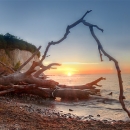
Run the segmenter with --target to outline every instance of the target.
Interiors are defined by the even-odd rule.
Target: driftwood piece
[[[73,86],[59,85],[58,86],[63,88],[67,88],[80,89],[95,89],[94,85],[98,86],[102,86],[100,85],[98,85],[96,84],[102,80],[105,80],[105,78],[101,77],[100,78],[96,80],[91,82],[84,85],[80,85],[76,86],[78,85]]]
[[[75,89],[67,88],[69,89],[65,88],[67,89],[58,89],[56,90],[52,93],[53,97],[59,97],[64,100],[70,100],[81,99],[79,100],[83,99],[87,99],[88,98],[90,93],[86,90]]]
[[[40,49],[41,49],[41,47],[40,45],[38,49],[37,47],[37,49],[30,58],[19,67],[17,71],[18,72],[31,60],[34,56],[38,54]]]
[[[123,94],[123,83],[121,75],[121,71],[119,66],[117,60],[115,59],[111,56],[104,50],[102,45],[101,44],[99,40],[96,36],[94,32],[93,27],[95,27],[101,31],[103,32],[103,29],[100,28],[96,25],[91,24],[87,22],[84,20],[81,22],[86,26],[88,26],[93,37],[97,43],[99,52],[100,54],[101,61],[103,61],[102,57],[102,53],[109,58],[109,60],[114,62],[117,72],[117,73],[119,84],[120,91],[119,100],[121,104],[123,109],[124,109],[124,112],[125,110],[130,118],[130,113],[125,106],[125,104],[123,100],[125,99],[125,96]]]
[[[67,35],[71,32],[69,30],[77,25],[82,22],[82,21],[86,15],[92,11],[93,10],[90,10],[88,11],[78,20],[72,24],[67,26],[66,31],[63,37],[59,40],[55,42],[52,41],[48,43],[48,44],[45,50],[44,55],[43,55],[41,60],[40,63],[41,65],[43,61],[46,57],[47,55],[47,53],[51,45],[59,44],[60,43],[67,38]]]
[[[39,96],[43,98],[51,98],[56,99],[54,98],[59,97],[64,100],[70,100],[79,99],[79,100],[83,99],[87,99],[89,96],[90,95],[95,95],[101,90],[97,89],[98,90],[94,89],[91,90],[87,89],[83,89],[85,90],[78,89],[64,88],[60,88],[53,90],[49,88],[35,87],[31,87],[27,85],[28,86],[21,86],[19,87],[15,86],[12,88],[7,89],[2,91],[0,91],[0,96],[2,96],[11,92],[12,94],[12,92],[15,93],[21,93],[19,94],[23,93],[28,94],[35,95]]]
[[[100,89],[95,89],[95,86],[94,88],[90,87],[90,89],[88,88],[83,89],[67,88],[55,87],[57,88],[51,88],[51,83],[48,84],[50,85],[40,86],[39,86],[35,84],[27,84],[23,83],[23,85],[20,85],[21,83],[21,81],[19,85],[18,85],[11,84],[7,86],[5,86],[1,85],[0,88],[0,95],[4,95],[11,92],[16,93],[23,93],[35,95],[39,96],[43,98],[54,98],[59,97],[63,99],[64,100],[70,100],[79,99],[79,100],[83,99],[87,99],[89,96],[90,95],[95,95],[100,92]],[[93,83],[93,85],[100,81],[100,80],[105,79],[101,77],[101,78],[98,79],[92,82],[88,83],[89,84]],[[79,87],[79,88],[83,86],[82,85],[80,86]],[[57,86],[56,84],[55,86]]]
[[[44,66],[40,67],[43,68],[39,70],[32,76],[36,77],[39,77],[40,74],[46,70],[51,68],[53,66],[60,66],[62,64],[56,63],[51,63],[53,64],[49,64],[48,66]]]
[[[11,71],[13,74],[15,71],[13,69],[2,62],[0,60],[0,64],[1,64]]]
[[[8,85],[12,83],[15,84],[21,82],[26,82],[31,84],[35,84],[39,86],[41,85],[42,86],[46,86],[44,85],[49,86],[56,87],[54,86],[59,84],[58,83],[54,81],[50,80],[43,80],[39,78],[37,78],[31,75],[35,70],[35,67],[38,65],[37,62],[33,62],[33,63],[29,70],[24,73],[22,73],[16,72],[7,76],[4,76],[0,77],[0,84],[3,85]]]
[[[52,90],[50,89],[49,88],[47,92],[47,89],[45,92],[45,88],[43,89],[39,87],[38,87],[34,84],[30,84],[26,85],[18,85],[4,86],[6,87],[2,86],[2,88],[0,85],[0,91],[1,89],[0,94],[0,96],[2,96],[6,94],[11,93],[24,94],[22,93],[27,94],[36,95],[41,97],[44,98],[51,98],[52,96],[51,97]]]

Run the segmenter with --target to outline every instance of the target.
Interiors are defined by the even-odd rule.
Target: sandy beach
[[[61,113],[63,112],[61,111],[59,112],[53,109],[47,108],[42,108],[38,105],[36,104],[40,104],[40,103],[42,99],[38,97],[28,97],[24,95],[24,96],[19,97],[15,96],[11,97],[13,96],[0,97],[0,130],[40,130],[38,129],[45,130],[92,130],[129,130],[130,128],[130,122],[118,121],[114,121],[114,120],[110,122],[106,120],[101,121],[93,120],[89,120],[83,121],[77,116],[72,115],[68,113],[68,114]]]

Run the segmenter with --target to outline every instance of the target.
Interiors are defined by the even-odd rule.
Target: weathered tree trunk
[[[61,85],[57,85],[62,87],[55,87],[57,86],[56,84],[54,89],[54,86],[52,87],[51,83],[44,85],[39,86],[38,83],[39,85],[39,80],[38,78],[38,82],[37,86],[36,84],[17,85],[15,85],[11,84],[7,86],[5,86],[1,85],[0,88],[0,95],[4,95],[11,92],[18,93],[23,93],[35,95],[39,96],[43,98],[51,98],[56,99],[54,98],[59,97],[63,100],[72,100],[79,99],[79,100],[83,99],[87,99],[89,96],[90,95],[98,95],[96,94],[100,92],[100,89],[94,89],[96,88],[92,86],[95,85],[104,78],[102,78],[102,77],[98,79],[92,82],[91,82],[87,84],[91,84],[91,87],[88,88],[86,86],[85,89],[82,89],[84,88],[82,87],[87,85],[83,85],[79,86],[78,85],[78,89],[76,89],[77,86],[73,87],[67,86],[63,88],[63,86]],[[39,79],[42,81],[44,81],[45,80]],[[34,79],[36,80],[35,76]],[[28,79],[26,78],[25,78],[26,80]],[[52,82],[51,80],[50,82]],[[31,80],[32,82],[32,79]]]
[[[33,62],[33,63],[29,70],[24,73],[16,72],[7,76],[4,76],[0,77],[0,84],[3,85],[7,85],[12,84],[10,83],[16,84],[20,82],[24,82],[32,84],[35,84],[39,86],[41,85],[42,86],[49,86],[53,87],[58,84],[57,82],[50,80],[43,80],[39,78],[37,78],[31,75],[34,71],[35,73],[35,67],[39,64],[35,62]],[[46,68],[48,68],[56,64],[47,65],[50,66]]]
[[[79,99],[79,100],[83,99],[87,99],[88,98],[90,93],[86,90],[75,89],[71,89],[67,88],[69,89],[65,88],[67,89],[59,89],[53,92],[53,96],[55,97],[59,97],[63,100],[72,100]]]
[[[99,92],[101,91],[98,89],[91,89],[93,90],[85,89],[84,90],[78,89],[64,88],[60,88],[55,90],[49,89],[51,88],[45,88],[47,89],[40,87],[31,87],[29,88],[11,88],[1,91],[0,90],[0,95],[2,96],[6,94],[11,92],[16,93],[23,93],[28,94],[35,95],[39,96],[43,98],[51,98],[56,99],[54,98],[59,97],[64,100],[70,100],[79,99],[79,100],[83,99],[87,99],[89,96],[90,95],[95,95]]]

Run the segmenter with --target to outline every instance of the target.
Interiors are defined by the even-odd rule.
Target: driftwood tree
[[[108,57],[109,60],[114,62],[117,72],[119,82],[119,86],[120,90],[119,100],[123,108],[127,113],[130,118],[130,113],[125,106],[124,101],[123,101],[125,98],[123,94],[123,83],[121,75],[121,71],[119,66],[117,60],[115,59],[106,52],[100,42],[96,36],[94,32],[94,27],[103,32],[103,29],[100,28],[96,25],[94,25],[85,21],[84,18],[87,14],[91,12],[93,10],[89,10],[91,11],[88,11],[78,20],[72,24],[67,26],[64,36],[59,40],[54,42],[54,41],[49,42],[45,50],[44,54],[39,62],[33,62],[33,63],[29,70],[24,73],[20,73],[20,70],[37,54],[41,47],[39,47],[35,53],[15,72],[9,75],[5,76],[1,75],[0,80],[1,87],[0,88],[0,95],[3,95],[10,92],[16,92],[20,93],[22,92],[29,93],[37,95],[44,97],[55,97],[59,95],[62,95],[62,92],[65,91],[66,93],[70,93],[71,96],[72,92],[72,89],[64,89],[61,91],[62,90],[54,87],[59,84],[58,83],[54,81],[50,80],[40,79],[39,76],[42,73],[46,70],[49,69],[54,66],[58,66],[61,64],[57,63],[53,63],[48,65],[49,66],[45,66],[42,64],[43,60],[47,57],[47,52],[48,52],[51,45],[55,45],[60,43],[67,38],[68,34],[70,33],[70,29],[75,27],[76,26],[80,23],[82,23],[86,26],[89,27],[90,31],[98,46],[99,53],[100,55],[101,61],[103,61],[102,54]],[[92,88],[92,86],[98,84],[96,83],[103,79],[104,78],[99,78],[99,79],[93,82],[89,83],[85,85],[79,86],[74,86],[74,88],[82,89],[82,87],[86,89],[91,88]],[[84,93],[86,97],[86,93],[88,93],[88,91],[78,91],[74,89],[78,94],[80,93]],[[40,66],[41,69],[37,71],[35,69],[36,66]],[[70,86],[65,86],[59,85],[59,87],[66,88],[64,87],[70,88]],[[55,89],[43,89],[44,88],[50,88],[50,87]]]

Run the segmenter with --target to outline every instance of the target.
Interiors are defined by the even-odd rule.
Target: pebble
[[[89,115],[89,117],[93,117],[95,116]]]
[[[71,109],[69,109],[69,111],[74,111]]]
[[[106,120],[101,120],[104,122],[109,122]]]
[[[100,117],[99,113],[97,116],[98,117]]]
[[[72,113],[71,111],[75,111],[71,109],[69,109],[70,113],[64,113],[64,111],[60,110],[62,111],[57,111],[52,109],[46,108],[44,108],[40,107],[40,108],[35,106],[35,103],[34,105],[32,104],[25,104],[23,105],[18,108],[23,109],[25,108],[28,112],[33,112],[40,113],[40,116],[43,117],[45,116],[50,118],[53,117],[65,119],[65,118],[69,120],[70,118],[70,120],[73,119],[80,121],[82,120],[85,121],[96,121],[94,118],[93,120],[94,116],[92,115],[84,116],[80,117],[73,114]],[[112,126],[117,123],[115,122],[117,121],[113,120],[109,121],[108,119],[106,120],[105,120],[100,121],[104,124],[109,124],[109,122]],[[97,113],[97,117],[100,117],[101,115]],[[121,120],[118,121],[121,123],[123,123],[123,121]],[[16,104],[19,106],[20,104],[21,103]],[[10,103],[8,100],[6,101],[9,103]]]

